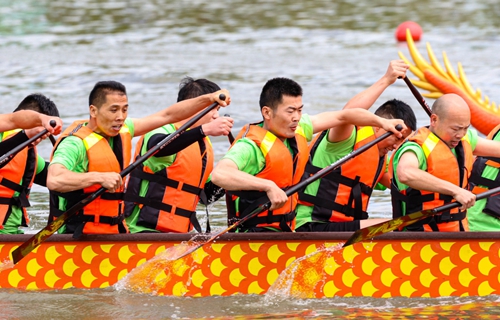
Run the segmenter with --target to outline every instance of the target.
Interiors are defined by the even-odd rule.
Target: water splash
[[[189,254],[205,243],[206,239],[209,235],[202,234],[198,234],[188,241],[181,242],[181,243],[168,248],[154,257],[135,268],[113,286],[117,290],[127,290],[139,293],[152,294],[156,295],[174,276],[182,276],[185,272],[189,270],[193,262],[193,255]]]
[[[331,259],[336,255],[341,254],[341,251],[343,243],[339,243],[333,246],[323,247],[310,254],[295,260],[284,270],[280,274],[276,280],[267,291],[266,296],[271,298],[278,297],[291,297],[304,299],[309,298],[315,298],[322,295],[317,292],[323,287],[326,272]]]
[[[0,272],[5,270],[10,269],[14,267],[14,265],[13,261],[8,258],[6,259],[0,263]]]

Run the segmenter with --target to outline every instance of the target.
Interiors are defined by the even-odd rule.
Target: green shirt
[[[403,154],[407,152],[413,152],[417,157],[419,165],[419,169],[425,171],[427,170],[427,160],[423,150],[420,145],[415,142],[407,141],[397,150],[394,156],[393,163],[393,181],[395,181],[397,188],[402,191],[405,190],[409,187],[398,180],[397,173],[396,169]],[[478,135],[476,130],[469,129],[467,132],[468,139],[470,144],[473,151],[477,145]],[[456,156],[456,152],[455,149],[451,149],[452,153]],[[403,212],[405,212],[405,203],[402,203],[403,207]]]
[[[73,136],[68,136],[61,141],[58,146],[53,155],[50,165],[56,164],[60,164],[70,171],[78,173],[84,173],[88,172],[89,161],[88,160],[87,151],[83,142],[79,137]],[[128,126],[130,134],[133,138],[134,134],[134,126],[133,121],[130,117],[125,120],[125,125]],[[59,203],[58,205],[60,210],[65,211],[70,208],[66,208],[67,204],[66,199],[59,197]],[[113,147],[114,138],[112,137],[108,140],[111,147]],[[59,233],[65,233],[65,225],[59,229]]]
[[[485,207],[488,199],[482,199],[477,201],[476,201],[475,205],[468,209],[467,214],[469,225],[470,231],[500,231],[500,219],[491,216],[482,212]],[[484,170],[481,174],[481,177],[492,180],[496,179],[499,173],[500,169],[490,166],[486,166]],[[500,141],[500,133],[497,133],[493,138],[494,141]]]
[[[324,168],[335,162],[353,151],[356,141],[356,130],[354,127],[350,136],[345,140],[337,142],[332,142],[328,141],[328,132],[322,139],[317,147],[312,163],[315,167]],[[316,221],[312,219],[313,207],[299,204],[297,206],[296,229],[303,225],[310,222],[325,222],[323,221]],[[311,195],[316,195],[320,184],[321,179],[318,179],[307,186],[304,192]]]
[[[253,175],[257,174],[264,169],[266,162],[265,157],[260,149],[255,142],[248,138],[244,138],[238,140],[223,158],[224,159],[229,159],[235,163],[240,171]],[[308,142],[311,141],[313,134],[313,127],[309,115],[303,114],[299,123],[299,125],[302,129]],[[294,155],[289,145],[288,138],[284,142],[290,151],[291,154]],[[237,200],[236,206],[238,206],[238,202]]]

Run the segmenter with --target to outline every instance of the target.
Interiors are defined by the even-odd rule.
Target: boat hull
[[[225,234],[214,243],[204,246],[184,259],[181,265],[168,272],[168,278],[163,277],[161,285],[156,287],[154,294],[199,297],[219,295],[252,294],[265,294],[286,270],[289,274],[297,273],[291,280],[295,289],[290,290],[295,295],[311,298],[331,297],[335,296],[398,297],[481,296],[500,293],[500,233],[409,233],[395,232],[380,236],[374,241],[355,244],[337,251],[331,249],[345,241],[352,233],[293,233]],[[133,235],[107,235],[89,236],[77,241],[69,235],[55,235],[11,268],[4,268],[0,272],[0,288],[14,288],[22,290],[39,290],[77,288],[105,288],[113,285],[137,267],[166,249],[191,239],[192,234],[137,234]],[[16,247],[28,239],[30,235],[0,235],[0,261],[5,261]],[[296,271],[290,272],[290,265],[294,266]]]

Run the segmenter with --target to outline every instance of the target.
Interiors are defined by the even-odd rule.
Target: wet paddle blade
[[[405,227],[425,218],[432,215],[436,214],[436,211],[430,210],[424,210],[422,211],[415,212],[408,215],[402,216],[395,219],[384,222],[360,229],[353,233],[353,234],[346,242],[343,246],[344,247],[351,245],[355,243],[370,239],[382,234],[386,233]]]

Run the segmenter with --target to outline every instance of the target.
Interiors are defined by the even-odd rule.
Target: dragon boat
[[[76,288],[92,289],[112,286],[137,292],[162,295],[204,297],[217,295],[256,294],[284,294],[301,298],[342,297],[430,297],[453,296],[482,296],[500,293],[500,232],[441,233],[395,232],[385,234],[370,242],[362,242],[341,248],[341,244],[350,236],[350,232],[338,233],[258,233],[248,234],[228,233],[181,259],[175,259],[175,251],[168,256],[161,255],[186,243],[194,234],[134,234],[85,236],[77,241],[69,235],[54,235],[14,266],[9,265],[10,253],[31,235],[0,235],[0,261],[4,261],[0,273],[0,288],[26,290],[46,290]]]
[[[149,294],[198,297],[246,294],[277,294],[302,298],[343,297],[427,297],[500,295],[500,232],[436,233],[394,232],[385,234],[374,240],[341,247],[352,233],[339,233],[255,233],[249,234],[227,233],[182,258],[182,253],[198,244],[193,240],[194,234],[134,234],[85,236],[79,240],[74,240],[71,235],[53,235],[15,265],[10,261],[12,251],[29,239],[32,235],[0,235],[0,289],[47,290],[74,288],[90,289],[111,287]],[[400,52],[400,57],[410,65],[410,71],[419,79],[410,79],[415,86],[428,91],[424,96],[434,99],[446,93],[457,93],[465,99],[470,108],[472,126],[485,135],[500,122],[500,112],[495,104],[470,85],[460,64],[457,76],[444,52],[443,57],[445,68],[440,65],[428,43],[427,47],[430,63],[421,56],[408,31],[407,42],[414,64]]]

